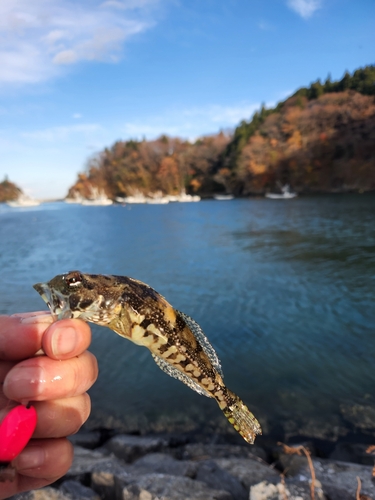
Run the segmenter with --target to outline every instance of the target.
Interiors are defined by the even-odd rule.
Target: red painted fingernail
[[[10,462],[21,453],[29,441],[35,429],[37,422],[37,414],[35,408],[32,406],[27,406],[19,405],[11,410],[5,417],[0,424],[0,462]]]

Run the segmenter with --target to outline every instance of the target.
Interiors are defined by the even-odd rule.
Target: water
[[[95,273],[124,274],[145,281],[159,291],[177,308],[192,316],[203,328],[221,359],[227,385],[240,395],[262,422],[265,433],[280,437],[301,434],[332,438],[353,431],[374,433],[368,416],[375,413],[374,387],[375,383],[375,197],[368,195],[305,197],[287,201],[261,199],[235,200],[229,202],[207,201],[185,204],[88,207],[59,203],[47,204],[31,209],[12,209],[0,204],[0,261],[2,272],[0,283],[0,314],[40,309],[45,307],[31,285],[72,269]],[[99,360],[100,377],[90,392],[93,403],[91,425],[105,424],[132,430],[194,429],[200,427],[227,433],[231,429],[214,401],[200,396],[159,370],[146,349],[134,345],[105,328],[93,327],[92,350]]]

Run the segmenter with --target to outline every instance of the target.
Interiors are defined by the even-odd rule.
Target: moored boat
[[[270,199],[291,199],[297,197],[297,193],[291,191],[290,186],[287,184],[281,187],[281,193],[266,193],[266,197]]]
[[[23,193],[21,193],[17,199],[12,201],[7,201],[7,205],[13,208],[21,208],[32,207],[40,205],[40,201],[34,199],[28,196]]]
[[[234,196],[230,194],[216,194],[218,195],[214,195],[214,199],[220,201],[226,201],[234,199]]]

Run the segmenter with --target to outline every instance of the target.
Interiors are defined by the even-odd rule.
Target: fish
[[[240,398],[226,387],[220,362],[214,349],[198,324],[189,316],[173,308],[162,295],[145,283],[130,277],[113,275],[85,274],[77,270],[56,276],[48,282],[36,283],[33,287],[41,296],[56,319],[78,318],[82,320],[110,328],[114,332],[138,345],[147,347],[158,367],[170,376],[177,379],[199,394],[215,399],[227,419],[248,443],[253,444],[257,435],[261,433],[261,427],[258,421]]]

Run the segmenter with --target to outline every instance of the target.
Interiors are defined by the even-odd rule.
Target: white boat
[[[225,201],[234,199],[234,196],[229,194],[216,194],[218,195],[214,195],[214,199],[220,201]]]
[[[287,184],[281,187],[281,193],[266,193],[266,197],[270,199],[291,199],[297,197],[297,193],[295,193],[290,190],[290,186]]]
[[[201,197],[197,195],[193,195],[187,194],[185,190],[182,190],[180,194],[177,197],[177,202],[197,202],[201,200]]]
[[[146,203],[151,204],[168,204],[170,200],[169,199],[168,197],[163,195],[163,192],[159,190],[160,191],[152,192],[154,193],[149,193],[147,198],[146,199]]]
[[[166,195],[167,198],[169,202],[177,202],[178,200],[178,195]]]
[[[82,205],[89,206],[105,206],[112,205],[113,201],[107,197],[107,195],[103,192],[105,191],[101,191],[97,188],[92,188],[92,192],[91,197],[87,199],[83,199],[81,202]]]
[[[136,204],[144,203],[148,202],[144,194],[137,190],[132,192],[134,193],[133,194],[128,196],[122,197],[117,197],[116,199],[119,203]]]
[[[75,192],[73,196],[74,197],[68,197],[64,199],[65,203],[72,204],[81,204],[84,200],[84,198],[77,192]]]
[[[108,206],[113,204],[113,201],[108,198],[102,199],[84,199],[81,203],[82,205],[87,206]]]
[[[40,205],[40,201],[33,199],[25,194],[21,193],[17,199],[13,201],[9,201],[7,202],[8,206],[15,208],[19,208],[32,207]]]
[[[124,203],[135,204],[147,203],[146,197],[143,195],[137,195],[133,196],[129,196],[124,198]]]
[[[164,197],[159,197],[161,198],[147,198],[146,201],[147,204],[167,204],[169,203],[169,199]]]

